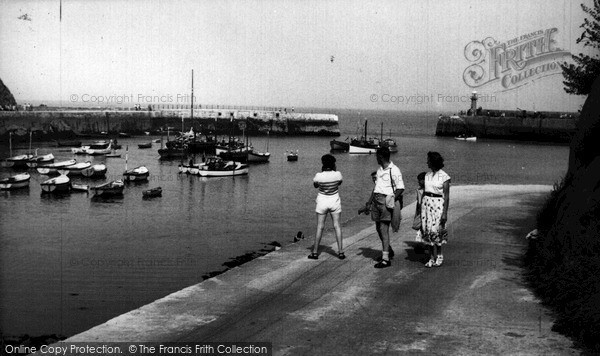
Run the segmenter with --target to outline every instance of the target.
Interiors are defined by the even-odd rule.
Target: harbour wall
[[[485,115],[465,116],[441,116],[438,121],[436,128],[436,136],[457,136],[461,134],[467,134],[476,136],[480,138],[512,139],[538,141],[561,142],[569,142],[575,132],[577,117],[566,114],[561,116],[553,117],[546,117],[540,116],[536,117],[524,115],[518,116],[489,116]]]
[[[0,140],[7,141],[9,132],[13,132],[13,139],[29,135],[29,131],[38,139],[51,139],[73,137],[80,135],[108,133],[113,134],[124,132],[131,134],[141,134],[169,128],[179,131],[183,128],[187,132],[192,126],[195,132],[206,134],[241,134],[243,129],[249,135],[288,135],[292,136],[305,135],[339,136],[338,116],[331,114],[283,112],[276,111],[199,109],[194,109],[193,120],[191,110],[166,109],[153,111],[80,110],[15,111],[0,111]]]

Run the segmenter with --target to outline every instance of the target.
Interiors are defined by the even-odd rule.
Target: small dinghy
[[[26,163],[29,168],[36,168],[36,167],[45,165],[53,163],[55,158],[53,154],[51,153],[46,155],[38,156],[37,153],[37,149],[36,151],[36,155],[34,156],[30,159]]]
[[[138,181],[147,180],[149,175],[149,173],[148,169],[144,166],[140,166],[129,170],[126,170],[123,174],[125,180],[128,181]]]
[[[105,155],[106,158],[121,158],[121,154],[116,152],[116,151],[113,150],[111,153]]]
[[[89,167],[83,170],[82,171],[82,175],[89,178],[97,178],[106,176],[107,168],[105,164],[97,164]]]
[[[6,178],[0,180],[0,190],[8,190],[17,189],[21,188],[28,187],[30,182],[30,174],[26,173],[22,173],[24,174],[19,174]]]
[[[47,180],[41,183],[42,193],[66,193],[70,192],[71,188],[71,184],[69,176],[64,175],[60,175],[60,176],[53,178]]]
[[[295,152],[290,151],[289,153],[286,153],[287,157],[287,161],[298,161],[298,153],[297,151]]]
[[[84,162],[78,163],[64,167],[58,169],[58,172],[62,175],[70,175],[68,176],[83,175],[82,171],[91,167],[91,162],[87,161],[88,162]]]
[[[151,189],[145,190],[142,192],[143,198],[147,198],[158,197],[162,196],[162,188],[160,187],[156,187]]]
[[[74,191],[80,192],[84,192],[88,193],[89,191],[89,185],[83,184],[72,183],[71,185],[71,189]]]
[[[263,163],[268,162],[270,157],[270,153],[268,152],[261,152],[253,149],[248,151],[247,152],[247,162],[258,163]]]
[[[122,180],[113,181],[109,182],[90,188],[90,191],[96,196],[104,196],[102,197],[109,196],[122,195],[124,188],[124,184]]]
[[[149,143],[144,143],[138,144],[138,148],[141,149],[145,149],[152,148],[152,142],[147,142]]]
[[[63,161],[55,163],[52,163],[47,165],[39,166],[35,169],[41,174],[48,175],[59,174],[57,169],[59,169],[76,164],[76,160],[72,158],[72,160]]]
[[[25,154],[7,158],[6,159],[2,161],[1,166],[5,168],[22,168],[27,167],[27,162],[34,156],[32,155]]]
[[[477,137],[474,136],[460,135],[454,138],[457,140],[459,140],[466,141],[475,142],[477,141]]]

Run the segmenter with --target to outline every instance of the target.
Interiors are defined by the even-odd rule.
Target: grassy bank
[[[600,203],[585,212],[574,207],[565,210],[565,205],[579,203],[568,196],[574,194],[573,187],[563,183],[556,186],[538,217],[539,238],[531,241],[527,252],[528,272],[528,280],[542,301],[556,312],[556,322],[553,329],[570,337],[576,342],[577,346],[593,352],[600,352],[600,331],[597,327],[600,323],[600,277],[597,273],[600,269],[600,223],[597,219],[600,214]],[[600,199],[600,194],[595,195]]]

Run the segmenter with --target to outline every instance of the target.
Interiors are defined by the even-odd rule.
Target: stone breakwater
[[[561,142],[569,142],[574,134],[577,118],[570,115],[563,114],[563,117],[535,117],[523,115],[499,116],[489,116],[485,115],[471,116],[441,116],[438,121],[436,128],[436,136],[457,136],[461,134],[467,134],[474,135],[480,138],[512,139],[538,141]]]
[[[11,111],[0,112],[0,138],[5,142],[9,132],[17,136],[27,136],[30,131],[37,137],[49,139],[76,136],[80,134],[120,133],[141,134],[171,127],[174,130],[181,131],[182,121],[185,132],[193,127],[195,131],[204,134],[229,134],[233,131],[237,135],[241,134],[243,128],[249,135],[288,135],[292,136],[307,135],[339,136],[338,115],[314,113],[297,113],[269,111],[202,109],[194,109],[193,120],[190,110],[178,109],[143,111],[87,110]]]

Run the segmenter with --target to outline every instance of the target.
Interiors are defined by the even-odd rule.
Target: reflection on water
[[[115,195],[113,196],[92,196],[90,200],[94,203],[122,203],[124,197],[121,195]]]
[[[178,173],[179,160],[162,161],[157,154],[158,144],[151,150],[137,150],[137,143],[147,141],[146,137],[118,139],[124,146],[129,144],[128,167],[144,165],[151,171],[148,182],[126,184],[123,196],[104,198],[78,193],[67,195],[42,194],[39,183],[47,178],[33,171],[29,189],[0,193],[0,327],[4,334],[74,334],[182,288],[200,282],[207,272],[223,269],[222,264],[235,256],[261,249],[265,242],[277,241],[285,245],[301,230],[308,237],[315,233],[314,201],[317,193],[312,184],[313,177],[321,168],[320,156],[329,151],[329,138],[315,137],[269,138],[270,163],[251,166],[248,176],[205,178]],[[551,184],[560,179],[567,167],[568,147],[562,146],[484,140],[474,143],[434,137],[435,126],[425,117],[382,117],[386,129],[391,128],[400,150],[391,158],[402,170],[406,187],[405,203],[410,204],[415,199],[416,175],[426,169],[426,152],[439,151],[446,159],[446,170],[452,177],[453,184],[517,183],[525,184],[536,183]],[[345,181],[340,188],[343,222],[355,218],[357,210],[369,196],[372,186],[369,173],[377,168],[374,155],[350,155],[346,153],[334,153]],[[107,164],[107,178],[93,181],[83,177],[72,177],[74,183],[98,185],[107,181],[121,179],[125,166],[125,159],[80,156],[76,159]],[[357,117],[342,118],[342,139],[353,134]],[[60,153],[56,148],[40,146],[39,154],[54,153],[57,160],[72,158],[70,151]],[[162,186],[162,198],[143,199],[142,190]],[[298,162],[287,162],[285,152],[299,150]],[[253,138],[254,147],[266,147],[266,137]],[[1,170],[0,179],[16,173],[9,170]],[[377,119],[370,121],[377,128]]]

